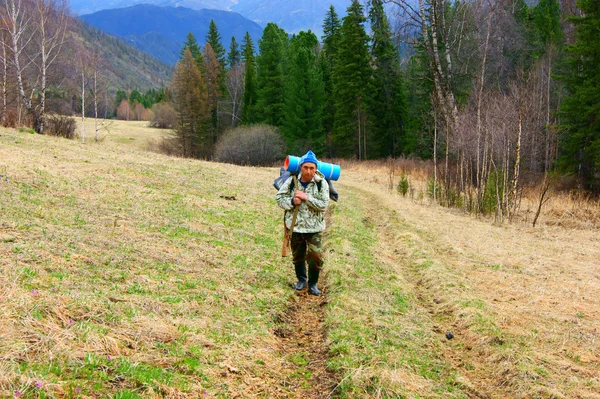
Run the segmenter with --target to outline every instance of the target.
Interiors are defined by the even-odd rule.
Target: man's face
[[[308,182],[312,180],[317,169],[317,167],[314,163],[310,162],[307,162],[301,165],[301,180],[304,182]]]

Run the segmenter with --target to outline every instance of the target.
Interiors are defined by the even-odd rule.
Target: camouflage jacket
[[[297,233],[311,233],[320,232],[324,230],[326,226],[324,217],[324,213],[327,208],[329,201],[329,188],[327,182],[319,171],[316,171],[312,181],[304,188],[298,179],[297,187],[293,182],[293,176],[289,178],[283,183],[275,197],[277,204],[286,211],[284,217],[287,228],[291,227],[292,220],[295,207],[292,203],[295,191],[299,189],[308,195],[308,200],[302,202],[299,206],[298,214],[296,218],[295,226],[293,231]],[[317,182],[321,180],[320,191]],[[292,190],[290,185],[294,185]]]

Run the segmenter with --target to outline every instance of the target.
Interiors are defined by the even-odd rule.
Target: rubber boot
[[[322,293],[318,288],[317,283],[319,278],[320,270],[316,269],[309,269],[309,271],[308,290],[309,294],[318,296],[322,294]]]
[[[305,288],[307,280],[306,269],[305,262],[301,262],[297,263],[294,263],[295,268],[295,272],[298,280],[294,287],[297,290],[301,290]]]

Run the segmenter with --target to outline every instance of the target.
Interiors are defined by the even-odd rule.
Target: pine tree
[[[124,90],[117,90],[116,94],[115,105],[116,106],[118,107],[124,99],[126,100],[129,98]]]
[[[284,96],[284,75],[285,49],[287,46],[287,34],[274,23],[268,23],[263,32],[263,36],[259,42],[260,55],[257,59],[257,105],[256,109],[259,114],[260,121],[274,126],[281,127],[283,120]]]
[[[370,16],[372,35],[372,53],[374,68],[374,97],[371,106],[373,137],[371,156],[379,157],[396,156],[402,153],[406,153],[406,144],[403,140],[403,129],[406,104],[404,93],[403,81],[400,69],[398,50],[392,41],[392,35],[390,26],[384,10],[382,0],[371,0]]]
[[[310,31],[300,33],[292,38],[290,46],[290,64],[289,77],[286,84],[284,118],[282,129],[289,153],[303,153],[311,149],[321,154],[324,141],[323,128],[323,110],[325,97],[323,81],[317,63],[317,50],[319,46],[317,37]]]
[[[195,37],[192,32],[189,32],[182,48],[180,51],[180,61],[183,61],[187,49],[190,50],[192,57],[196,62],[198,66],[201,58],[201,50],[199,46]]]
[[[540,0],[533,10],[533,20],[536,32],[537,39],[542,47],[544,48],[548,45],[552,45],[556,46],[560,45],[563,40],[563,33],[561,25],[560,6],[558,0]]]
[[[230,44],[230,49],[228,55],[228,64],[229,68],[232,68],[238,65],[241,61],[241,54],[239,50],[239,46],[234,36],[232,36]]]
[[[323,48],[319,55],[319,66],[324,84],[325,94],[326,98],[323,118],[323,123],[325,131],[328,135],[332,132],[334,124],[335,103],[334,92],[333,73],[337,51],[339,46],[341,22],[332,4],[328,11],[325,19],[323,23],[323,29],[324,35],[322,36],[323,44]],[[326,146],[328,155],[332,157],[333,153],[331,140],[327,140]]]
[[[252,39],[247,31],[242,44],[242,52],[245,70],[244,89],[242,108],[242,123],[246,124],[250,124],[257,121],[257,117],[255,112],[257,96],[256,71],[256,64],[254,47]]]
[[[207,93],[207,105],[210,115],[210,120],[208,126],[210,133],[212,145],[216,144],[219,132],[217,109],[217,106],[222,94],[220,87],[220,81],[222,74],[222,67],[215,54],[210,43],[207,42],[203,52],[203,74],[206,85]]]
[[[144,104],[144,99],[141,93],[137,90],[133,90],[130,95],[129,97],[129,101],[132,106],[136,103],[136,102],[140,104]]]
[[[585,188],[597,193],[600,192],[600,93],[598,87],[600,83],[600,41],[597,36],[600,29],[600,3],[596,0],[580,0],[578,4],[584,16],[571,18],[576,30],[576,42],[566,49],[570,56],[570,74],[563,78],[570,95],[564,99],[561,109],[562,119],[562,133],[559,138],[561,151],[560,164],[563,171],[575,174],[580,177]]]
[[[223,70],[225,69],[226,64],[226,60],[225,56],[227,52],[221,42],[221,37],[219,33],[215,22],[211,19],[209,26],[209,30],[206,37],[206,42],[210,44]]]
[[[365,31],[363,24],[366,20],[363,11],[363,7],[357,0],[353,0],[347,10],[347,14],[343,19],[340,31],[340,40],[333,72],[334,84],[335,116],[333,136],[335,145],[336,155],[344,157],[354,156],[361,160],[365,157],[367,138],[367,105],[369,101],[369,88],[371,84],[371,78],[370,55],[368,49],[369,38]]]
[[[211,143],[206,126],[206,122],[210,116],[207,105],[208,102],[206,84],[190,50],[186,49],[183,60],[176,65],[172,82],[174,103],[177,114],[177,122],[174,131],[177,142],[184,157],[205,158],[210,157]]]
[[[322,36],[323,44],[323,50],[326,57],[332,65],[333,64],[337,49],[339,46],[341,23],[333,5],[331,5],[326,15],[326,17],[323,23],[323,31],[324,35]]]

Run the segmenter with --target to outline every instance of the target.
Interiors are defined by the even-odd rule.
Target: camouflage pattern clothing
[[[298,264],[306,261],[308,264],[310,274],[315,271],[320,271],[323,265],[324,261],[322,254],[322,233],[297,233],[293,232],[291,240],[291,247],[293,255],[293,263]]]
[[[305,188],[298,178],[297,188],[292,175],[280,188],[275,198],[278,205],[286,211],[284,216],[286,227],[290,230],[294,211],[293,198],[296,190],[301,190],[307,194],[308,200],[304,201],[300,204],[293,233],[314,233],[321,232],[326,228],[324,213],[329,203],[329,188],[327,182],[319,171],[316,171],[313,178]],[[319,191],[317,182],[321,182]],[[291,185],[295,186],[291,189]]]

